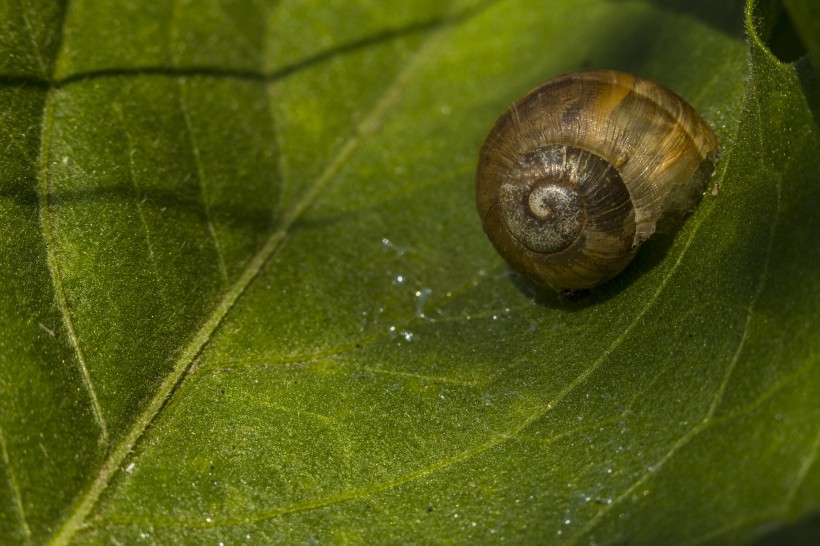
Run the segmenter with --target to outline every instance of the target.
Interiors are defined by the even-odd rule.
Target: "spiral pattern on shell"
[[[673,228],[697,203],[714,168],[719,143],[711,129],[695,110],[676,94],[653,82],[615,71],[591,71],[564,75],[544,83],[511,106],[494,124],[480,151],[476,180],[477,208],[484,228],[494,246],[512,267],[539,284],[561,291],[574,291],[592,288],[612,278],[627,266],[641,245],[660,227]]]

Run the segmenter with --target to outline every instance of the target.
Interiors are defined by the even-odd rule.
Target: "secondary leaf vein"
[[[20,488],[17,483],[16,477],[9,457],[5,432],[1,425],[0,428],[0,455],[2,455],[3,464],[6,471],[7,480],[13,496],[13,504],[18,515],[20,528],[26,543],[30,543],[31,533],[26,517],[23,505]]]
[[[817,461],[820,450],[820,428],[818,428],[809,452],[804,459],[797,472],[795,478],[788,491],[784,500],[782,511],[786,512],[792,503],[801,485],[804,481],[810,470]]]
[[[91,406],[94,417],[100,429],[100,443],[106,443],[108,439],[107,425],[93,385],[79,340],[75,330],[63,284],[63,279],[55,251],[55,241],[51,219],[49,199],[50,192],[48,160],[50,153],[51,133],[53,122],[54,94],[50,92],[47,97],[43,119],[42,140],[40,154],[39,181],[37,189],[39,204],[40,222],[46,249],[47,265],[55,292],[55,297],[70,344],[74,350],[82,382],[91,402]]]
[[[221,278],[224,286],[228,285],[228,274],[223,251],[212,218],[205,187],[205,174],[202,162],[200,150],[193,130],[190,113],[187,104],[184,80],[179,79],[179,102],[185,123],[186,131],[196,166],[196,172],[197,182],[200,192],[200,198],[210,237],[213,243],[218,260],[218,265]]]
[[[156,283],[163,295],[163,299],[167,299],[163,290],[164,284],[161,280],[158,265],[156,259],[151,236],[143,205],[144,200],[139,183],[138,183],[134,167],[134,157],[135,149],[133,145],[133,139],[130,132],[126,128],[125,134],[128,145],[128,168],[129,180],[134,191],[137,210],[147,247],[149,260]],[[118,110],[121,122],[125,125],[122,112]]]

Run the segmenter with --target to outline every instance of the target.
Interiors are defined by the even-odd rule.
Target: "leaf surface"
[[[581,2],[354,2],[343,6],[307,1],[56,3],[3,3],[0,39],[0,341],[0,535],[15,543],[124,543],[502,541],[557,543],[749,543],[763,530],[816,512],[820,504],[819,247],[820,172],[817,76],[806,55],[789,64],[775,57],[765,40],[779,12],[766,5],[585,0]],[[510,272],[484,237],[474,207],[473,175],[478,147],[492,122],[508,104],[545,79],[584,66],[627,70],[663,83],[690,101],[714,127],[722,143],[715,187],[676,235],[651,239],[624,274],[576,302],[542,291]]]

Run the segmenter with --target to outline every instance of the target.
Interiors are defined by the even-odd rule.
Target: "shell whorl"
[[[585,150],[565,145],[552,145],[537,149],[522,157],[507,174],[501,186],[499,205],[488,213],[487,222],[503,227],[523,249],[511,262],[516,269],[537,263],[540,269],[556,271],[558,276],[572,276],[577,282],[586,277],[592,282],[601,277],[614,275],[623,268],[625,256],[631,257],[635,231],[634,210],[626,187],[611,163]]]

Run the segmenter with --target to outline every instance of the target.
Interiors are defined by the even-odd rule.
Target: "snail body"
[[[577,291],[595,287],[617,275],[630,263],[641,244],[658,230],[665,231],[677,225],[686,213],[694,209],[714,169],[718,148],[717,137],[696,110],[673,92],[653,82],[623,73],[603,70],[572,73],[549,80],[517,101],[496,121],[481,147],[476,178],[477,207],[483,226],[493,245],[512,267],[536,283],[560,291]]]

